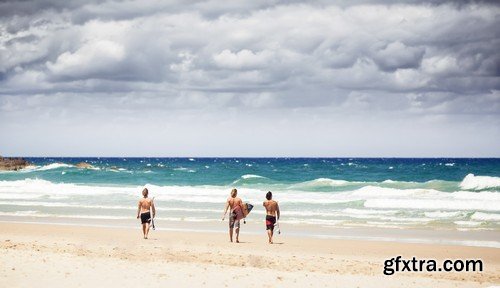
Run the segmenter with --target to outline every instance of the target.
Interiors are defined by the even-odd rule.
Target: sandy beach
[[[121,228],[106,228],[60,225],[12,223],[2,222],[0,226],[0,282],[7,287],[135,287],[139,286],[158,287],[172,286],[177,287],[227,287],[236,285],[243,287],[363,287],[486,287],[500,285],[500,249],[493,248],[365,241],[338,240],[280,236],[275,238],[276,245],[268,245],[264,236],[241,234],[241,244],[230,243],[225,233],[152,231],[149,240],[142,239],[139,229]],[[484,267],[484,272],[399,272],[391,276],[383,275],[384,260],[399,256],[409,259],[414,256],[420,259],[434,259],[438,261],[446,259],[482,259]]]

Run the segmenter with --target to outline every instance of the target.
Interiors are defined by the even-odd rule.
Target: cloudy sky
[[[312,156],[380,157],[500,156],[500,5],[492,1],[274,1],[270,0],[234,1],[101,1],[27,0],[29,1],[0,1],[0,154],[30,156]]]

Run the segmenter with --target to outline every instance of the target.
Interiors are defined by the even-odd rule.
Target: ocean
[[[225,202],[232,188],[238,188],[241,199],[255,205],[255,210],[248,216],[248,221],[261,221],[265,213],[261,204],[267,191],[272,191],[282,210],[281,223],[285,225],[306,225],[324,228],[333,227],[339,228],[364,227],[472,231],[477,230],[500,231],[500,159],[463,159],[441,158],[419,159],[383,158],[25,158],[34,165],[21,171],[0,172],[0,215],[12,217],[28,217],[32,222],[38,219],[123,220],[134,219],[142,187],[148,187],[158,209],[158,221],[181,221],[188,227],[195,223],[220,221]],[[74,166],[82,161],[93,166],[89,169],[80,169]]]

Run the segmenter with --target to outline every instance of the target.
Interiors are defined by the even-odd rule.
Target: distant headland
[[[22,158],[16,158],[4,157],[0,156],[0,171],[16,171],[24,168],[29,165],[29,162]]]

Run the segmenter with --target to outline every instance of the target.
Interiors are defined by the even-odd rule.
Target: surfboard
[[[151,224],[150,224],[153,230],[155,230],[154,218],[152,208],[154,199],[154,196],[151,201],[151,203],[152,205],[150,206]]]
[[[247,217],[247,216],[251,211],[253,209],[253,205],[248,203],[245,203],[241,206],[243,206],[242,213],[238,215],[237,219],[235,220],[240,220]]]

